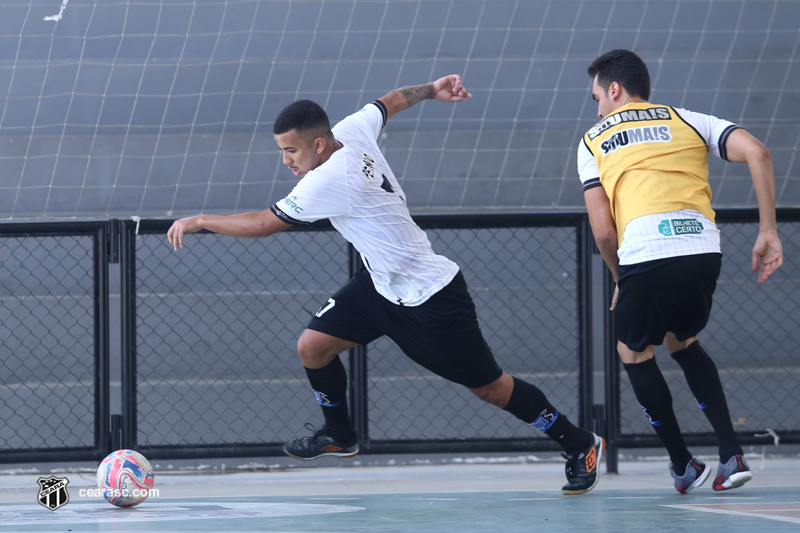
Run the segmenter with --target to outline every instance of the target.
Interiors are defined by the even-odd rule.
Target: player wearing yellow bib
[[[601,120],[585,134],[578,147],[578,168],[592,230],[599,249],[617,284],[611,308],[615,313],[619,354],[641,407],[668,452],[676,490],[685,494],[704,483],[712,469],[692,456],[684,442],[673,408],[670,390],[654,358],[655,346],[664,343],[673,358],[681,365],[691,391],[718,436],[720,463],[712,489],[720,491],[739,487],[753,478],[736,438],[717,368],[696,338],[707,324],[721,264],[719,241],[708,180],[708,154],[749,165],[759,208],[759,232],[752,254],[753,271],[758,270],[761,284],[781,265],[783,256],[775,216],[775,192],[771,156],[763,144],[733,123],[712,116],[648,102],[651,81],[645,63],[630,50],[613,50],[597,58],[587,69]]]

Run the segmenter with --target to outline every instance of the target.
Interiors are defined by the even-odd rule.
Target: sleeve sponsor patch
[[[311,223],[309,222],[300,220],[292,216],[292,214],[298,214],[302,212],[302,208],[295,203],[290,197],[287,197],[273,205],[270,209],[280,220],[289,224],[296,225],[305,225]]]

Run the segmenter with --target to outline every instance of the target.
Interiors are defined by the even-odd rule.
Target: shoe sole
[[[358,448],[353,452],[326,452],[310,457],[303,457],[290,453],[284,446],[283,450],[285,454],[291,457],[302,460],[307,461],[314,460],[325,456],[329,456],[343,458],[350,458],[356,456],[359,452]]]
[[[728,479],[723,482],[721,486],[715,484],[712,488],[716,491],[722,491],[737,488],[743,486],[747,482],[751,480],[753,476],[749,470],[745,472],[740,472],[732,474]]]
[[[594,482],[591,487],[581,490],[562,490],[562,495],[577,495],[586,493],[593,489],[597,484],[599,480],[600,474],[600,463],[604,454],[606,443],[604,438],[600,437],[600,444],[598,448],[596,463],[595,470],[596,468],[596,474]]]
[[[686,494],[694,489],[703,485],[709,476],[711,472],[711,467],[707,464],[706,464],[703,471],[699,477],[683,492],[680,494]]]

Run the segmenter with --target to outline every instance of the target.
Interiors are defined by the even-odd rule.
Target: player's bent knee
[[[637,364],[648,360],[654,357],[655,353],[655,346],[653,345],[648,346],[644,351],[640,352],[633,351],[622,342],[618,340],[617,348],[621,361],[626,364]]]
[[[301,361],[306,368],[322,368],[328,364],[340,353],[352,347],[355,343],[347,341],[322,333],[312,330],[307,330],[299,337],[297,344],[297,348]]]
[[[499,394],[488,386],[484,386],[479,388],[469,389],[470,391],[483,401],[497,406],[501,406],[505,403],[501,401],[501,395]]]
[[[298,345],[298,352],[301,362],[304,367],[313,369],[322,368],[326,366],[334,359],[335,355],[332,356],[326,355],[324,353],[312,350],[302,350]]]
[[[496,382],[485,386],[477,388],[469,388],[470,391],[483,401],[501,408],[505,406],[508,402],[510,397],[511,391],[499,383]]]
[[[693,343],[697,340],[697,336],[694,336],[682,341],[678,340],[674,333],[669,332],[664,339],[664,344],[668,351],[672,353],[683,350],[687,348]]]
[[[484,386],[475,388],[469,388],[470,391],[482,400],[498,407],[503,408],[508,402],[511,396],[514,384],[513,378],[509,375],[503,372],[499,378],[492,382]]]
[[[331,361],[332,357],[326,357],[325,349],[319,342],[315,342],[314,339],[306,335],[301,335],[297,343],[297,351],[304,366],[310,368],[320,368]]]

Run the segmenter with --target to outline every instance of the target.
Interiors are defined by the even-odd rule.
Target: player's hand
[[[609,309],[611,311],[613,311],[616,307],[618,301],[619,293],[619,289],[618,284],[619,283],[615,284],[615,288],[614,292],[612,296],[611,305]]]
[[[454,74],[440,78],[432,83],[434,92],[430,99],[449,102],[458,102],[472,97],[461,84],[461,75]]]
[[[194,233],[202,229],[199,223],[198,217],[191,217],[187,218],[181,219],[175,221],[168,231],[167,236],[169,242],[176,251],[184,246],[183,239],[184,235]]]
[[[776,233],[760,233],[752,251],[752,272],[759,271],[758,282],[762,283],[783,264],[783,255],[781,241]]]

